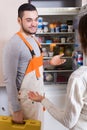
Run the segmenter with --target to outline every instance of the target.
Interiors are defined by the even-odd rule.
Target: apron
[[[22,35],[20,32],[17,33],[19,36],[24,42],[29,49],[31,53],[32,57],[32,58],[29,63],[26,70],[25,75],[20,89],[19,100],[20,98],[21,107],[23,111],[24,117],[26,119],[33,119],[43,121],[43,108],[41,104],[37,102],[34,102],[28,98],[28,92],[31,91],[40,92],[38,93],[43,94],[44,90],[43,81],[43,61],[42,50],[40,45],[36,40],[35,38],[35,40],[39,47],[41,52],[41,55],[37,57],[37,55],[36,57],[33,49],[31,45],[26,40]]]

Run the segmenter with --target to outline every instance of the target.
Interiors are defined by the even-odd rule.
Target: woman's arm
[[[66,127],[68,128],[72,128],[77,122],[80,115],[81,110],[83,106],[83,103],[82,98],[84,89],[82,91],[82,88],[84,85],[81,79],[80,81],[78,78],[73,78],[75,79],[70,79],[68,85],[68,87],[66,99],[66,106],[64,112],[60,110],[62,109],[57,108],[52,102],[51,102],[46,98],[44,96],[37,94],[39,93],[29,92],[29,94],[28,94],[30,99],[35,101],[37,102],[41,102],[42,104],[53,117],[62,124]]]

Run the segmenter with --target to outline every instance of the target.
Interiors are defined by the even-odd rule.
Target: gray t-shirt
[[[26,69],[29,62],[32,57],[30,51],[23,41],[20,38],[16,33],[9,41],[6,45],[4,50],[3,61],[3,67],[4,79],[4,83],[5,81],[8,97],[8,98],[12,107],[13,111],[17,111],[21,109],[20,106],[20,104],[18,100],[18,90],[20,89],[22,81],[23,80]],[[31,37],[30,37],[26,39],[31,45],[34,50],[34,51],[37,57],[38,56],[40,55],[40,51],[38,46],[34,39]]]

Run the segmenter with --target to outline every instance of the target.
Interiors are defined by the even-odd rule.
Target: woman
[[[67,89],[66,100],[66,106],[64,111],[62,111],[58,108],[55,107],[46,97],[41,95],[37,92],[29,92],[28,97],[29,95],[29,99],[30,99],[37,102],[41,102],[41,103],[52,116],[62,124],[70,130],[87,130],[87,66],[82,66],[77,69],[77,70],[72,73],[68,81]],[[83,50],[84,55],[86,56],[87,54],[87,14],[83,16],[82,16],[79,22],[78,30],[79,34],[79,38],[81,43],[81,46]]]

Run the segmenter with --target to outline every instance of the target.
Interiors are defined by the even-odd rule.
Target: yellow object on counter
[[[23,120],[26,122],[23,124],[17,124],[13,123],[10,116],[0,116],[0,130],[41,130],[41,122],[37,120]]]

